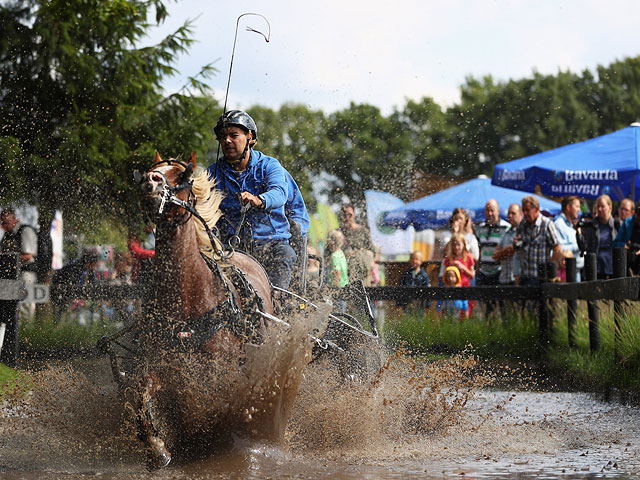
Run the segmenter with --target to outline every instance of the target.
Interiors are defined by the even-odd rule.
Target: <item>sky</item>
[[[243,0],[221,2],[217,0],[183,0],[169,5],[170,18],[147,39],[153,43],[189,19],[194,19],[193,32],[196,42],[177,64],[180,75],[164,82],[168,92],[177,90],[204,65],[214,61],[219,72],[208,81],[217,99],[224,101],[237,18],[244,13],[258,13],[267,18],[271,31],[269,44],[260,35],[244,30],[249,26],[267,34],[269,27],[261,17],[245,16],[240,20],[227,108],[246,108],[258,104],[276,109],[285,103],[300,103],[328,113],[348,107],[351,102],[375,105],[385,114],[401,108],[408,99],[419,100],[427,95],[446,108],[459,100],[459,89],[467,76],[480,77],[490,75],[500,81],[531,76],[534,70],[544,74],[555,74],[560,70],[578,72],[640,54],[640,0],[407,0],[400,2],[373,0]]]

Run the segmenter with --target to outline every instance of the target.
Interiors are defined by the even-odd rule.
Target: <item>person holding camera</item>
[[[597,273],[598,279],[604,279],[611,278],[613,274],[613,253],[614,241],[617,237],[618,227],[612,215],[612,201],[608,195],[602,195],[596,199],[595,208],[596,214],[594,219],[590,220],[588,215],[583,217],[576,227],[578,244],[582,253],[596,253],[597,257]]]
[[[519,284],[526,286],[539,286],[538,265],[551,260],[555,261],[560,268],[564,268],[564,259],[561,249],[561,242],[554,224],[550,219],[540,213],[539,199],[535,196],[531,195],[522,198],[522,209],[524,221],[520,222],[513,245],[518,252],[520,267],[520,273]]]
[[[637,275],[640,271],[640,205],[635,208],[635,214],[625,220],[621,226],[613,243],[613,247],[624,247],[628,249],[627,256],[627,264],[633,275]]]

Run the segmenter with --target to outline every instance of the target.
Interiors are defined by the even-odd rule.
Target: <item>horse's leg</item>
[[[139,414],[139,424],[142,437],[147,446],[147,466],[151,469],[158,469],[167,466],[171,460],[171,455],[159,434],[157,423],[155,407],[153,401],[153,395],[159,391],[162,387],[159,378],[152,372],[144,376],[144,381]]]

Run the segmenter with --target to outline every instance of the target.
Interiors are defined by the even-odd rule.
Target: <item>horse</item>
[[[213,445],[218,438],[239,432],[261,440],[282,440],[288,408],[292,403],[311,349],[308,333],[298,335],[298,342],[285,354],[281,348],[261,352],[266,337],[280,335],[280,328],[292,327],[274,316],[273,290],[265,271],[258,261],[248,255],[223,247],[216,234],[215,225],[221,216],[219,208],[223,195],[210,180],[205,169],[195,176],[196,163],[195,152],[187,163],[179,159],[164,160],[156,153],[154,164],[147,172],[134,174],[140,189],[142,209],[156,226],[156,241],[153,277],[142,321],[137,323],[134,335],[137,354],[131,377],[126,388],[138,427],[138,435],[145,446],[148,469],[162,468],[170,463],[173,450],[190,445]]]

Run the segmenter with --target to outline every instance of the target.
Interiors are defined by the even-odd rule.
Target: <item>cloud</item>
[[[276,108],[286,102],[300,103],[330,111],[346,107],[350,101],[372,103],[388,113],[394,106],[403,106],[405,98],[429,96],[445,106],[457,101],[458,89],[468,75],[479,77],[490,74],[499,80],[529,76],[533,70],[551,74],[568,69],[576,72],[640,53],[636,46],[636,21],[640,16],[640,2],[577,0],[555,1],[501,0],[472,2],[468,0],[406,0],[398,8],[386,2],[357,0],[326,0],[322,2],[302,2],[290,0],[272,0],[268,2],[242,1],[214,10],[208,0],[185,0],[169,7],[175,23],[203,12],[195,25],[195,37],[201,41],[194,46],[189,56],[181,59],[179,68],[186,75],[192,75],[204,64],[218,58],[220,71],[211,83],[220,99],[224,97],[236,19],[243,12],[256,11],[265,15],[271,24],[272,40],[268,45],[258,35],[244,31],[244,26],[265,27],[259,18],[245,17],[239,30],[229,101],[235,104],[262,104]]]

